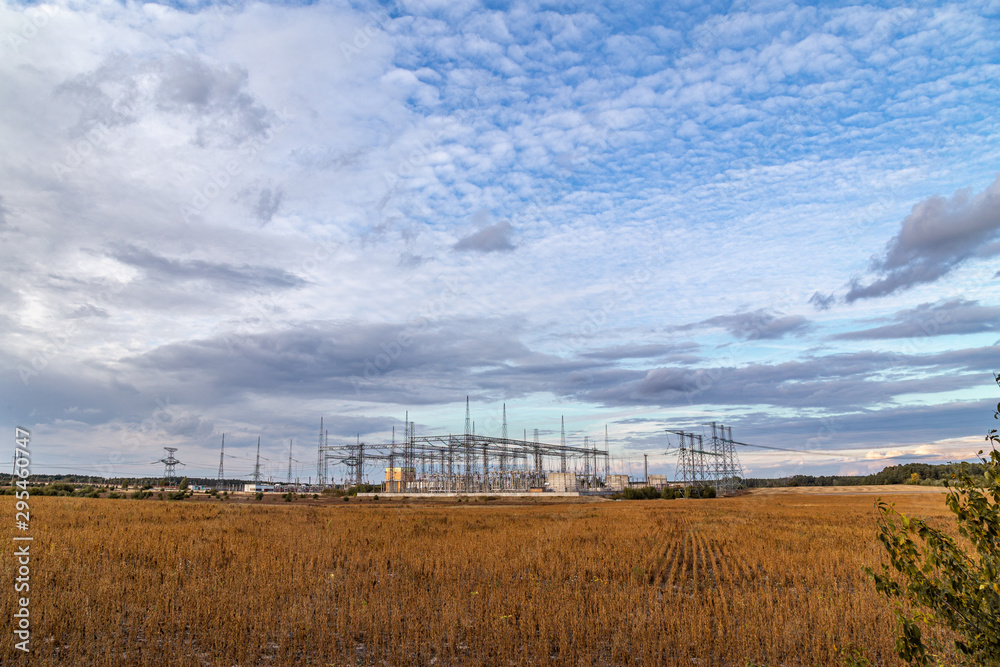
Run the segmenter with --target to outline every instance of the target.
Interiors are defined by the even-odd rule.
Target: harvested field
[[[304,503],[267,504],[42,497],[32,499],[33,558],[31,579],[32,655],[18,656],[9,633],[0,640],[0,663],[42,665],[734,665],[842,665],[846,650],[859,649],[874,664],[898,664],[892,651],[895,627],[891,609],[861,572],[862,565],[880,562],[872,496],[759,493],[731,499],[538,504],[509,506],[413,504],[379,501],[316,505]],[[907,494],[891,497],[905,510],[946,521],[947,513],[940,494]],[[10,526],[4,526],[4,581],[13,581]],[[0,598],[0,613],[10,619],[15,602],[11,593]],[[12,516],[13,497],[0,498]]]

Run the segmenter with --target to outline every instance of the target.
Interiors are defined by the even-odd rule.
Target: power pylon
[[[260,437],[258,437],[256,460],[256,462],[252,476],[255,484],[259,484],[261,482],[260,459]]]
[[[168,483],[169,486],[175,476],[175,469],[177,465],[185,465],[174,457],[174,452],[176,452],[178,448],[170,447],[163,447],[167,451],[167,455],[158,461],[165,465],[164,476]]]
[[[224,446],[225,436],[223,433],[222,438],[222,442],[220,454],[220,461],[217,480],[216,489],[218,489],[222,487],[224,483]]]

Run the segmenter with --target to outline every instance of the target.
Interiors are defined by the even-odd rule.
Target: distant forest
[[[876,473],[862,476],[825,476],[797,475],[779,478],[748,478],[743,480],[747,488],[760,488],[794,486],[874,485],[915,484],[941,486],[962,470],[974,478],[982,478],[985,467],[982,463],[956,463],[938,464],[912,463],[890,466]]]
[[[741,480],[747,488],[763,488],[793,486],[874,485],[913,484],[943,486],[944,482],[963,469],[975,479],[982,478],[984,467],[981,463],[957,463],[939,464],[911,463],[886,467],[882,471],[864,476],[825,476],[799,475],[777,478],[748,478]],[[52,475],[32,475],[29,481],[35,484],[42,482],[57,482],[79,484],[101,484],[139,486],[146,484],[162,485],[167,481],[159,477],[110,478],[73,474],[57,474]],[[193,478],[187,478],[190,485],[214,486],[217,480],[213,478]],[[11,474],[0,472],[0,486],[11,485]],[[226,479],[226,485],[239,486],[252,480]]]

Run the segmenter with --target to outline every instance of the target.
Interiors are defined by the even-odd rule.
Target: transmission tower
[[[260,461],[260,437],[258,437],[256,460],[256,462],[252,476],[255,484],[260,484],[261,480]]]
[[[292,439],[290,439],[289,457],[288,462],[287,484],[290,485],[292,482]]]
[[[732,437],[731,429],[712,421],[713,447],[717,453],[717,491],[721,494],[730,494],[735,492],[738,482],[743,476],[743,470],[735,448],[735,443]]]
[[[170,447],[164,447],[168,454],[157,462],[165,464],[164,477],[167,481],[168,485],[172,485],[172,481],[175,476],[175,469],[177,465],[185,465],[174,457],[174,452],[176,452],[178,448]]]
[[[220,454],[220,461],[217,480],[216,489],[222,488],[224,481],[224,439],[225,437],[223,433],[222,438],[222,444]]]
[[[321,417],[317,459],[317,484],[322,488],[325,484],[323,466],[324,460],[323,452],[324,440],[324,436],[323,417]]]
[[[560,446],[562,450],[560,459],[560,472],[565,473],[567,472],[566,446],[565,429],[565,420],[564,416],[561,416],[561,431]]]
[[[712,433],[709,449],[705,447],[704,436],[679,430],[667,430],[679,436],[680,444],[677,453],[676,479],[686,486],[713,486],[719,495],[729,495],[736,491],[739,479],[743,477],[743,470],[735,450],[735,442],[732,438],[731,428],[727,428],[712,421]]]

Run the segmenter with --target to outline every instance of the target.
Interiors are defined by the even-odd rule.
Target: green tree
[[[1000,505],[1000,437],[994,428],[985,438],[992,445],[988,460],[979,455],[984,465],[984,481],[973,480],[967,465],[952,475],[945,502],[956,520],[958,532],[971,545],[971,552],[960,546],[954,537],[919,518],[908,517],[880,499],[876,504],[880,513],[878,538],[887,552],[889,563],[881,565],[881,572],[865,568],[879,592],[895,602],[895,611],[900,630],[895,649],[901,658],[913,664],[942,664],[948,652],[956,655],[961,665],[1000,665]],[[939,641],[925,638],[921,627],[945,629],[954,635],[954,653]],[[999,402],[993,419],[1000,418]],[[1000,385],[1000,373],[994,379]]]
[[[189,482],[187,477],[184,477],[180,482],[178,488],[178,490],[187,490],[189,487]]]

